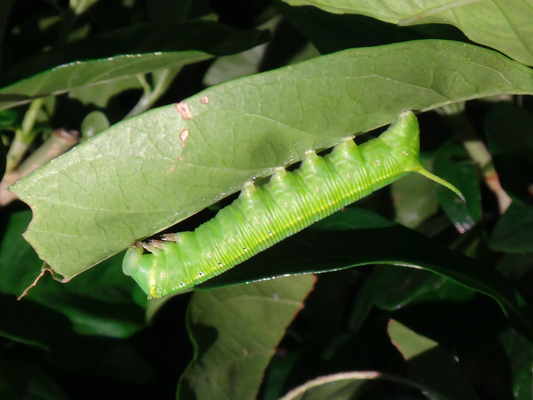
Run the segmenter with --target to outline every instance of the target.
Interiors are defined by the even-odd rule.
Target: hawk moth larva
[[[145,244],[135,243],[127,252],[123,262],[124,273],[133,277],[150,298],[157,298],[189,288],[226,271],[286,238],[350,204],[412,172],[417,172],[450,189],[464,200],[459,190],[452,185],[424,169],[419,158],[419,134],[418,121],[411,111],[400,114],[398,121],[377,138],[358,146],[350,139],[343,140],[330,154],[320,158],[314,151],[307,152],[300,168],[290,173],[280,167],[275,172],[268,183],[259,187],[248,181],[237,200],[219,211],[215,217],[198,227],[195,231],[166,235],[167,242],[158,241]],[[143,247],[151,253],[144,254]]]

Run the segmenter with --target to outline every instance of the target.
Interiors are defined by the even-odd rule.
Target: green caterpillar
[[[377,138],[358,146],[351,139],[347,139],[335,147],[331,153],[321,158],[312,151],[307,152],[300,168],[292,172],[286,172],[284,168],[277,169],[267,184],[257,188],[252,182],[247,183],[238,198],[230,205],[220,210],[214,218],[198,227],[195,231],[166,235],[166,242],[155,241],[145,244],[136,243],[128,250],[123,262],[123,272],[133,278],[150,298],[157,298],[189,288],[224,272],[301,230],[352,203],[412,172],[417,172],[450,189],[464,200],[459,190],[452,185],[424,169],[419,158],[419,126],[415,116],[411,111],[400,114],[398,121]],[[144,255],[143,248],[151,252]]]

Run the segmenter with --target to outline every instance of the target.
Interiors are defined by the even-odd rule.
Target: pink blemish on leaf
[[[203,104],[208,104],[209,102],[209,98],[207,96],[203,96],[200,98],[200,102]]]
[[[183,119],[191,119],[192,117],[190,110],[188,106],[185,102],[178,102],[180,103],[176,103],[175,106],[176,110],[179,112]]]
[[[169,171],[168,173],[170,174],[171,173],[175,170],[175,166],[173,166]]]
[[[178,160],[181,161],[184,159],[180,156],[179,158],[178,156]]]
[[[181,147],[183,147],[184,148],[186,144],[185,142],[189,135],[189,130],[185,129],[181,132],[180,136],[181,142],[182,140]]]

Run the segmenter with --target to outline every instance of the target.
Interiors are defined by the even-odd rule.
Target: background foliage
[[[0,262],[0,398],[9,399],[177,398],[182,399],[532,399],[533,321],[530,309],[533,272],[533,95],[532,8],[529,0],[506,2],[385,1],[235,0],[122,0],[58,1],[0,0]],[[122,252],[130,243],[164,231],[191,230],[229,202],[247,179],[267,177],[276,167],[293,165],[310,149],[327,149],[349,134],[373,136],[405,109],[417,111],[421,126],[423,161],[429,168],[461,189],[469,207],[421,176],[408,176],[202,285],[196,292],[150,301],[121,270]],[[63,285],[46,272],[29,292],[24,292],[41,274],[44,266],[53,270],[56,279],[74,279]],[[175,107],[181,101],[188,106],[191,118]]]

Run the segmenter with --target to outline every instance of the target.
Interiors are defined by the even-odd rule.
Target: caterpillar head
[[[150,281],[148,278],[150,274],[151,266],[148,266],[143,255],[143,247],[138,243],[133,243],[127,251],[123,261],[122,268],[124,274],[132,277],[146,294],[150,294]]]
[[[158,242],[156,242],[146,244],[134,243],[127,252],[124,258],[122,267],[125,275],[131,276],[148,296],[148,298],[159,298],[171,293],[175,293],[191,287],[190,280],[186,275],[186,270],[178,268],[173,268],[172,271],[168,271],[168,265],[180,265],[180,260],[173,260],[178,253],[174,247],[178,247],[176,243],[169,243],[159,247]],[[144,248],[148,249],[150,254],[144,254]],[[181,277],[177,275],[181,273],[185,275]],[[177,282],[177,287],[171,286]],[[172,288],[170,290],[163,288]]]

